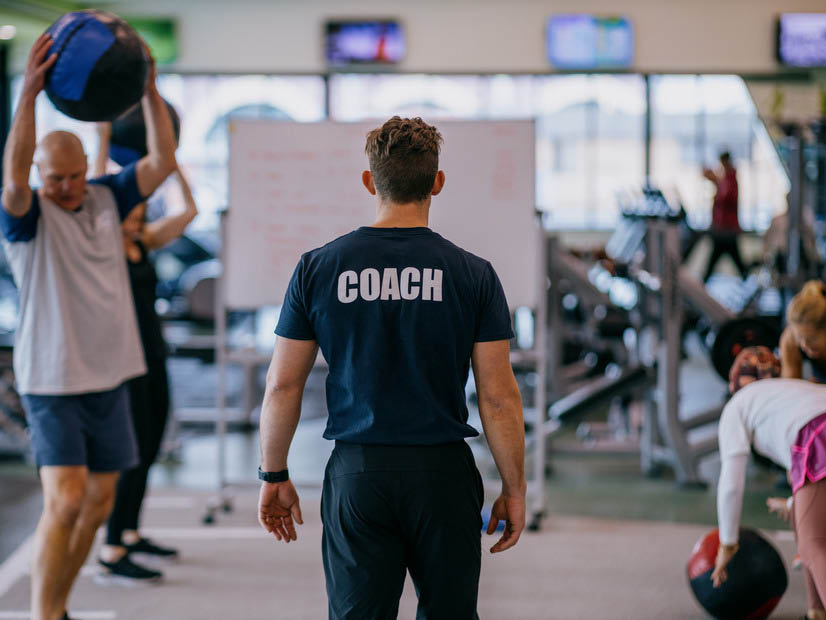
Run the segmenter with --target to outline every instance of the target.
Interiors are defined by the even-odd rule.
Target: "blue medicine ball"
[[[46,92],[55,107],[68,116],[83,121],[111,121],[139,101],[144,92],[148,66],[142,40],[126,22],[113,14],[97,10],[84,10],[65,14],[47,30],[53,37],[51,53],[58,53],[58,58],[46,78]]]

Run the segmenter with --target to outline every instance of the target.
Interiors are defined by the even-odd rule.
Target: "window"
[[[537,127],[536,176],[537,207],[548,214],[547,223],[554,228],[612,228],[617,218],[616,193],[641,186],[644,181],[645,84],[642,76],[627,74],[514,75],[333,74],[327,82],[320,76],[212,75],[161,74],[158,88],[180,113],[183,125],[177,158],[190,179],[202,213],[193,227],[216,231],[219,211],[227,205],[227,120],[243,116],[312,122],[324,119],[327,102],[332,120],[385,119],[395,114],[433,119],[485,119],[534,118]],[[694,226],[708,226],[714,187],[701,176],[703,166],[715,166],[720,149],[730,150],[738,170],[741,224],[746,228],[764,228],[774,214],[785,209],[788,179],[742,79],[736,76],[661,75],[652,77],[652,183],[664,190],[678,193]],[[38,137],[55,128],[77,132],[92,156],[97,149],[93,124],[77,122],[57,112],[43,95],[37,106]],[[15,80],[15,101],[22,82]]]
[[[202,75],[161,74],[157,85],[163,97],[175,107],[181,118],[181,132],[177,154],[178,162],[190,181],[201,214],[192,225],[195,229],[218,230],[218,212],[227,206],[227,165],[228,161],[227,122],[230,118],[272,118],[301,121],[318,121],[324,118],[325,94],[324,79],[318,76]],[[58,112],[44,94],[39,97],[36,109],[37,139],[53,130],[64,129],[79,134],[91,162],[97,151],[97,140],[94,124],[76,121]],[[22,86],[22,78],[16,78],[12,97],[16,105]],[[32,182],[37,185],[40,181],[33,169]],[[177,198],[174,191],[164,197]]]
[[[537,118],[537,207],[551,214],[550,225],[556,227],[611,227],[616,218],[617,209],[614,195],[619,189],[642,184],[644,160],[643,146],[644,82],[639,76],[574,75],[568,76],[534,76],[348,75],[333,75],[330,80],[331,117],[335,120],[385,119],[395,114],[404,116],[419,115],[427,119],[451,118],[478,119]]]
[[[714,191],[713,185],[702,177],[702,167],[719,167],[718,156],[723,151],[729,151],[738,173],[740,224],[745,229],[765,229],[773,215],[786,209],[785,197],[789,187],[788,179],[773,145],[757,112],[743,80],[737,76],[652,76],[652,182],[663,190],[677,191],[694,226],[704,228],[709,225]]]

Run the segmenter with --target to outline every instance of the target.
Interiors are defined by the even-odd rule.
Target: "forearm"
[[[796,342],[790,334],[787,327],[781,337],[780,346],[781,378],[802,378],[803,364],[801,353]]]
[[[524,495],[526,487],[524,465],[525,451],[524,427],[521,400],[518,390],[514,384],[514,390],[506,396],[499,398],[481,397],[479,403],[480,414],[487,442],[502,480],[502,492],[507,495]]]
[[[176,170],[179,186],[185,205],[185,210],[178,214],[161,218],[146,225],[144,229],[144,244],[150,249],[156,249],[164,246],[178,238],[183,234],[186,228],[198,214],[197,206],[188,183],[180,170]]]
[[[717,500],[718,522],[720,543],[724,545],[732,545],[737,543],[739,538],[738,534],[742,505],[748,459],[748,455],[737,455],[723,460],[720,478],[718,483]]]
[[[111,133],[111,125],[108,123],[98,125],[98,149],[93,170],[93,176],[98,177],[106,174],[106,168],[109,156]]]
[[[188,211],[177,215],[164,217],[150,223],[145,226],[143,236],[143,241],[147,248],[151,250],[160,248],[180,237],[183,233],[188,225],[194,218],[196,214]]]
[[[185,211],[191,215],[190,222],[198,213],[198,208],[191,190],[191,188],[185,176],[181,170],[178,167],[175,172],[184,202],[185,206]]]
[[[781,363],[781,378],[798,379],[802,378],[802,364],[799,362],[796,363],[793,362],[789,363]]]
[[[175,152],[176,148],[174,130],[171,118],[165,103],[154,85],[149,86],[142,99],[142,103],[147,140],[147,155],[157,169],[163,169],[168,176],[176,167]]]
[[[35,95],[24,93],[21,97],[5,146],[3,164],[3,195],[2,200],[3,206],[11,215],[20,216],[25,214],[29,207],[30,203],[31,190],[29,184],[29,177],[36,147],[35,126]]]
[[[261,468],[265,471],[280,471],[287,468],[287,458],[290,445],[299,421],[303,388],[279,389],[268,387],[266,391],[262,407],[260,422]]]

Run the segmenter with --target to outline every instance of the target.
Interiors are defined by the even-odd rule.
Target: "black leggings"
[[[147,374],[128,381],[132,417],[139,449],[140,463],[137,467],[121,473],[117,486],[114,506],[108,522],[106,545],[122,545],[121,537],[124,530],[137,530],[142,502],[145,494],[149,469],[158,455],[169,412],[169,390],[165,358],[148,358],[147,363]]]
[[[712,253],[707,266],[704,279],[707,282],[712,274],[717,263],[725,254],[729,255],[740,273],[741,278],[745,279],[748,274],[740,254],[736,233],[722,232],[713,232],[709,234],[712,242]]]

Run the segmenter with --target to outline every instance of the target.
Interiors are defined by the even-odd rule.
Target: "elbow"
[[[265,392],[265,396],[271,399],[275,399],[287,397],[303,391],[303,387],[291,381],[286,381],[272,376],[268,376],[266,381]]]
[[[516,390],[511,392],[500,394],[496,394],[480,395],[479,402],[480,411],[484,411],[489,417],[497,419],[516,418],[522,416],[522,406],[520,393]]]
[[[163,153],[161,165],[164,174],[166,178],[171,175],[177,170],[178,166],[176,159],[174,147],[170,151]]]
[[[0,201],[4,210],[9,214],[15,217],[21,217],[27,213],[30,207],[31,197],[28,186],[22,187],[14,183],[10,183],[3,188]]]
[[[177,167],[177,163],[175,158],[174,151],[168,152],[163,148],[156,150],[150,149],[147,158],[150,167],[154,174],[162,175],[164,179],[171,175]]]

